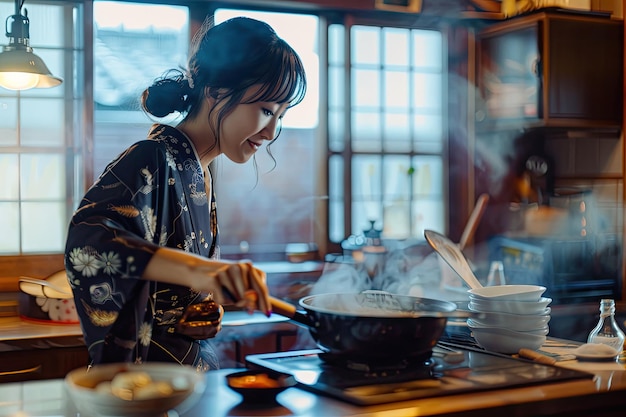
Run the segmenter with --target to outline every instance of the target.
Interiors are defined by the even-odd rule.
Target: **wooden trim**
[[[47,255],[19,256],[0,256],[0,292],[15,292],[19,290],[18,281],[20,276],[27,276],[35,278],[44,278],[64,268],[63,254],[49,254]]]

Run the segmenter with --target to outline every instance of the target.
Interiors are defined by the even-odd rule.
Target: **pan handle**
[[[306,312],[297,310],[296,306],[283,300],[270,296],[270,300],[272,307],[273,313],[282,315],[291,319],[297,323],[306,327],[311,327],[312,324]]]

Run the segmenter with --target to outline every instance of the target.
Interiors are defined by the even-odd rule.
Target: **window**
[[[108,163],[127,147],[135,142],[145,138],[153,121],[141,110],[139,101],[142,91],[151,85],[154,80],[170,69],[185,66],[189,44],[189,15],[187,7],[164,5],[132,3],[116,1],[96,1],[94,3],[94,99],[95,103],[94,116],[94,168],[92,182],[98,177]],[[175,123],[176,119],[172,117],[161,120],[167,123]]]
[[[0,88],[0,226],[3,236],[0,240],[0,255],[24,255],[58,253],[64,250],[67,223],[83,188],[81,149],[84,99],[83,82],[83,10],[79,2],[66,1],[48,2],[29,1],[25,6],[30,22],[30,41],[35,53],[43,59],[53,74],[65,79],[62,85],[48,89],[34,89],[22,91],[12,91]],[[3,19],[15,14],[15,1],[0,0],[0,14]],[[5,45],[9,40],[3,37]]]
[[[400,239],[413,238],[423,239],[423,229],[445,230],[444,180],[445,164],[444,75],[443,37],[439,31],[432,30],[356,25],[350,27],[333,23],[329,28],[328,80],[329,114],[328,120],[329,170],[329,234],[331,242],[339,242],[350,234],[361,234],[372,226],[382,230],[383,237]],[[344,51],[345,39],[349,35],[349,51]]]

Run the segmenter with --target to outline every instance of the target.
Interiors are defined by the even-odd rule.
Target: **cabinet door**
[[[560,13],[536,13],[492,25],[481,32],[478,37],[478,76],[477,128],[481,130],[528,127],[590,128],[596,127],[620,129],[622,121],[623,75],[623,22],[601,17]]]
[[[81,367],[86,367],[89,363],[89,358],[87,348],[83,346],[71,347],[40,349],[8,351],[9,352],[0,352],[0,383],[57,378],[63,378],[70,370]]]
[[[548,38],[547,49],[546,71],[548,100],[546,119],[564,119],[585,120],[595,124],[617,124],[622,120],[623,34],[622,24],[608,19],[595,21],[554,18],[546,21]]]
[[[537,119],[540,111],[540,104],[541,78],[537,76],[539,54],[538,45],[538,28],[536,24],[531,25],[513,30],[504,30],[500,32],[493,32],[480,38],[479,45],[479,89],[483,102],[483,109],[487,121],[499,121],[505,124],[512,121],[528,120],[533,121]]]

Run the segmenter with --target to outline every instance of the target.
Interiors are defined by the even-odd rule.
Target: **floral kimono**
[[[218,259],[216,207],[213,192],[210,206],[207,196],[203,169],[192,143],[182,132],[170,126],[155,124],[151,129],[147,139],[134,144],[108,165],[98,180],[87,192],[70,223],[65,256],[65,264],[86,343],[93,363],[163,361],[194,365],[203,371],[217,366],[217,361],[206,341],[201,342],[175,332],[175,326],[187,306],[202,301],[206,294],[180,286],[141,280],[140,276],[156,250],[162,245]]]

